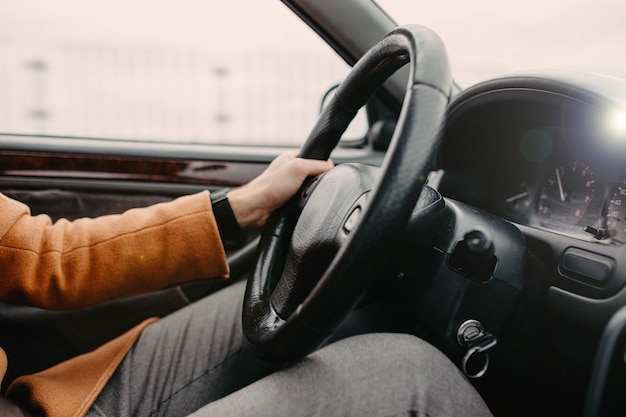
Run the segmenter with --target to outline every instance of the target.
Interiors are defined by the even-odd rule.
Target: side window
[[[268,145],[300,145],[316,120],[324,93],[345,77],[349,68],[318,36],[278,1],[211,2],[202,0],[160,1],[136,0],[132,1],[80,2],[65,0],[50,2],[0,0],[0,132],[106,138],[125,140],[225,144]],[[346,133],[352,136],[365,135],[367,125],[363,114]]]

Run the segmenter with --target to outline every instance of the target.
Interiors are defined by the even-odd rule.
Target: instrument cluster
[[[508,178],[498,185],[497,200],[493,202],[499,214],[510,220],[531,226],[538,227],[582,238],[591,237],[599,241],[609,240],[615,243],[626,243],[626,178],[615,180],[596,175],[592,167],[582,161],[574,160],[567,163],[551,166],[543,172],[542,178]]]
[[[499,99],[485,100],[486,94],[478,95],[463,103],[449,118],[444,133],[441,157],[444,173],[439,190],[444,195],[467,202],[513,222],[589,241],[611,244],[626,244],[626,122],[609,107],[574,99],[557,94],[530,92],[525,90],[491,95]]]

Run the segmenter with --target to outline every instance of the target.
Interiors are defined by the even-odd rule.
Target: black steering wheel
[[[245,337],[256,354],[267,360],[281,362],[299,358],[313,351],[331,334],[359,302],[382,267],[394,252],[423,188],[428,172],[432,169],[442,124],[452,85],[447,55],[440,37],[423,26],[410,25],[396,28],[367,52],[355,65],[324,110],[300,152],[300,157],[327,160],[355,114],[382,83],[405,64],[410,63],[409,79],[398,123],[381,168],[360,164],[341,164],[307,184],[291,202],[271,216],[263,230],[257,254],[257,262],[247,284],[242,318]]]

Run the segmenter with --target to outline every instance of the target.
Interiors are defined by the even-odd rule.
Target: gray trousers
[[[376,333],[350,337],[331,344],[295,363],[278,369],[256,358],[245,346],[240,322],[244,283],[239,283],[175,312],[147,328],[125,358],[92,407],[88,415],[93,417],[148,416],[217,416],[221,417],[236,416],[274,417],[285,416],[356,416],[363,417],[422,416],[426,417],[449,416],[467,417],[491,415],[484,402],[458,369],[443,354],[427,343],[410,335]]]

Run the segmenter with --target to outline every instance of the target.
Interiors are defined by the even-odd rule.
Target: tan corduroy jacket
[[[51,309],[73,309],[156,290],[197,279],[228,276],[228,266],[207,191],[147,208],[133,209],[121,214],[71,221],[61,220],[53,224],[47,215],[31,216],[28,206],[0,194],[0,300]],[[126,353],[144,328],[156,319],[148,320],[92,352],[74,358],[38,373],[18,378],[9,387],[8,396],[49,416],[81,416],[85,414]],[[0,347],[0,379],[6,373],[7,359]]]

